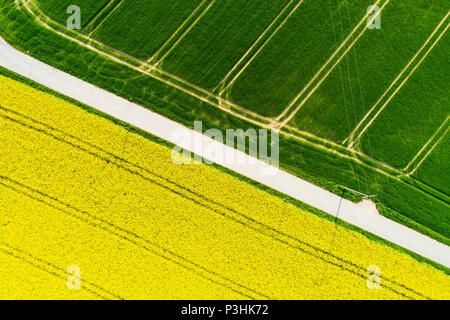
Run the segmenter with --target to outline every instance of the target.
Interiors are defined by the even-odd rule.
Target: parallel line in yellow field
[[[66,271],[48,262],[34,256],[20,249],[13,247],[6,243],[0,241],[0,252],[10,256],[34,267],[42,271],[59,278],[66,280],[69,275]],[[117,299],[123,300],[123,298],[96,284],[83,279],[83,289],[101,298],[106,300]],[[105,294],[101,294],[95,290],[97,289]],[[109,294],[112,297],[108,297]],[[2,248],[2,246],[7,248]],[[96,289],[91,288],[92,287]]]
[[[82,222],[86,223],[92,227],[100,229],[109,233],[114,236],[131,243],[137,247],[153,254],[163,259],[186,269],[215,284],[222,286],[250,299],[256,299],[256,297],[250,295],[240,290],[235,289],[230,285],[211,278],[217,277],[236,286],[245,291],[249,291],[269,300],[271,298],[252,289],[208,269],[168,249],[150,241],[132,232],[93,215],[86,211],[77,208],[60,200],[28,186],[7,177],[0,176],[0,178],[16,186],[12,186],[4,182],[0,182],[1,185],[22,195],[46,205]],[[51,202],[55,202],[77,213],[74,213],[59,207]],[[47,201],[39,198],[35,195],[29,194],[29,191],[47,199]],[[156,248],[156,250],[151,248],[143,243],[147,243]],[[28,192],[22,190],[27,188]],[[185,262],[176,261],[177,259]],[[205,275],[204,273],[209,274],[210,276]],[[200,272],[199,269],[205,272]]]
[[[313,250],[344,263],[366,274],[366,269],[350,261],[348,261],[320,248],[318,248],[308,243],[284,233],[245,215],[227,206],[217,202],[202,195],[198,194],[187,188],[156,174],[145,168],[141,167],[104,150],[69,134],[64,133],[60,130],[26,116],[24,116],[17,112],[0,106],[0,109],[8,111],[26,118],[32,121],[77,140],[94,148],[108,154],[117,159],[158,177],[190,193],[195,196],[221,207],[235,214],[256,225],[265,229],[265,231],[260,230],[260,228],[254,227],[226,213],[221,212],[203,203],[165,185],[146,177],[142,174],[99,155],[86,149],[54,135],[42,129],[35,128],[18,120],[10,118],[0,114],[0,116],[23,125],[33,130],[36,130],[52,137],[57,140],[68,144],[116,166],[164,188],[180,196],[236,222],[252,229],[257,232],[296,249],[320,259],[325,262],[340,267],[344,267],[338,263],[332,262],[305,250],[301,248],[296,244],[289,243],[290,240],[301,244]],[[429,299],[429,298],[408,287],[387,278],[383,279],[423,298]],[[285,238],[285,240],[279,238]]]

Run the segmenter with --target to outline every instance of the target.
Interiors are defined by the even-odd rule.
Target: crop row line
[[[25,7],[40,24],[56,33],[115,61],[142,73],[148,75],[198,99],[248,122],[267,129],[274,128],[278,125],[272,118],[265,117],[244,108],[222,97],[197,86],[178,77],[164,71],[136,58],[124,53],[84,34],[69,30],[62,25],[53,20],[40,10],[39,6],[36,5],[34,0],[15,0],[21,2]]]
[[[377,172],[389,177],[399,180],[399,176],[402,174],[396,168],[392,168],[387,164],[372,158],[365,154],[359,152],[355,150],[351,150],[347,148],[343,147],[338,148],[334,148],[326,143],[318,140],[303,132],[300,133],[296,130],[291,127],[287,128],[284,128],[280,131],[286,136],[298,140],[305,144],[326,152],[355,162],[359,164],[367,166],[368,165]],[[361,160],[361,158],[366,160]],[[371,164],[375,163],[376,165]]]
[[[435,35],[448,19],[450,13],[447,13],[420,49],[394,81],[386,92],[381,97],[377,103],[371,109],[352,133],[343,143],[346,150],[343,152],[351,151],[356,153],[361,158],[370,158],[370,162],[375,162],[382,167],[385,167],[384,172],[391,171],[395,171],[399,175],[403,175],[404,173],[398,169],[393,167],[388,164],[368,156],[355,148],[355,143],[358,142],[364,133],[373,122],[414,72],[417,69],[447,31],[450,24],[448,24],[442,32],[438,35],[437,39],[433,42],[425,53],[421,56],[420,56],[424,51]],[[336,150],[340,148],[340,145],[326,139],[318,137],[312,134],[303,132],[295,127],[287,126],[288,131],[293,132],[304,137],[309,135],[309,139]],[[376,108],[387,94],[401,78],[403,75],[410,67],[414,67],[407,75],[400,85],[381,108],[377,109]],[[379,111],[370,118],[365,128],[361,131],[361,124],[365,122],[374,111]],[[405,175],[409,176],[419,168],[415,167],[413,171]],[[431,140],[420,150],[423,151],[431,141]],[[430,150],[424,157],[428,157],[432,150]],[[357,138],[350,138],[355,135],[359,131]],[[410,166],[415,159],[414,158],[404,171]],[[419,56],[421,58],[416,64],[412,64],[417,61]],[[423,158],[419,165],[423,163],[424,159]],[[350,145],[345,146],[346,142]],[[417,153],[416,157],[420,155]],[[435,144],[432,149],[436,146]]]
[[[78,220],[96,229],[104,231],[117,238],[130,243],[136,247],[185,269],[217,285],[222,286],[247,298],[254,299],[256,298],[241,291],[243,289],[254,291],[213,271],[207,269],[170,250],[148,240],[133,232],[111,223],[92,214],[44,193],[20,182],[4,176],[0,176],[0,185],[9,189],[19,194],[50,207],[70,217]],[[381,284],[386,289],[397,294],[402,297],[412,300],[416,299],[409,294],[414,294],[423,299],[430,299],[400,283],[390,282],[397,286],[396,289],[389,285]],[[40,264],[34,263],[16,254],[15,257],[42,270],[61,278],[64,277],[60,268],[36,258],[33,260],[38,260]],[[338,263],[310,254],[313,256],[333,266],[350,273],[366,281],[367,274],[360,272],[348,266],[344,266]],[[11,255],[11,249],[7,251],[2,249],[1,245],[7,246],[9,245],[0,242],[0,251]],[[88,286],[89,291],[103,298],[106,298],[97,293]],[[230,282],[240,289],[236,289],[229,285]],[[271,299],[270,297],[260,294],[264,299]],[[293,248],[303,252],[304,250],[298,247]],[[400,291],[405,289],[409,293],[406,294]],[[50,265],[55,270],[48,270]],[[391,281],[383,277],[383,281]],[[93,284],[84,280],[84,283]],[[290,246],[288,242],[283,244]],[[15,248],[16,252],[21,250]]]
[[[416,184],[415,184],[403,179],[404,178],[408,177],[405,173],[394,167],[357,150],[339,145],[334,142],[317,137],[307,132],[302,131],[286,125],[281,131],[282,134],[286,136],[302,142],[304,144],[333,155],[339,157],[352,161],[361,165],[369,166],[373,170],[385,176],[392,178],[401,183],[404,183],[433,197],[441,201],[446,201],[444,197],[434,195],[440,191],[431,186],[427,187],[433,191],[422,188]]]
[[[441,131],[445,128],[447,123],[450,118],[450,116],[447,116],[447,117],[444,121],[435,132],[431,137],[419,151],[406,167],[405,166],[404,171],[408,171],[408,170],[412,165],[427,148],[436,137],[438,137],[440,131]]]
[[[337,153],[342,156],[347,155],[352,159],[357,161],[359,159],[366,159],[366,162],[362,161],[359,163],[365,163],[376,162],[380,166],[380,170],[385,173],[389,173],[393,177],[403,174],[399,169],[393,167],[388,164],[370,157],[370,156],[358,150],[348,148],[330,140],[318,137],[310,133],[291,126],[285,126],[281,132],[287,132],[300,136],[304,138],[312,143],[318,144],[328,149],[329,152],[333,151]],[[396,174],[391,174],[391,172]],[[354,156],[357,155],[358,157]]]

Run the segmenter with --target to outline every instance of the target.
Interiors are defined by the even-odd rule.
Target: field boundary
[[[450,24],[449,23],[434,41],[425,53],[421,56],[422,53],[449,16],[450,12],[449,12],[434,30],[419,50],[413,57],[375,104],[366,114],[356,127],[342,143],[347,145],[352,148],[361,138],[365,132],[376,119],[412,75],[422,63],[449,28]],[[412,68],[399,85],[395,86],[402,78],[405,73],[410,69],[411,66]],[[383,100],[393,88],[394,90],[385,102]],[[385,103],[378,107],[383,101]],[[421,58],[417,61],[420,56]]]

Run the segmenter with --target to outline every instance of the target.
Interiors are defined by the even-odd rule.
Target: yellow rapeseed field
[[[310,299],[450,299],[450,278],[443,272],[393,249],[370,240],[362,235],[302,210],[218,170],[205,165],[173,165],[171,159],[171,150],[62,100],[0,75],[0,254],[0,298],[69,299]],[[369,266],[377,266],[381,272],[380,288],[368,289]],[[80,279],[67,272],[70,265],[80,269]]]

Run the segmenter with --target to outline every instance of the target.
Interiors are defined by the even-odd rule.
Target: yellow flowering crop
[[[69,103],[0,75],[0,239],[0,298],[115,299],[265,299],[450,299],[450,279],[445,273],[396,250],[372,241],[360,234],[304,211],[216,169],[205,165],[173,165],[171,159],[171,150],[146,139]],[[79,267],[79,289],[70,289],[69,266]],[[381,275],[379,289],[367,287],[376,284],[366,270],[375,265]]]

